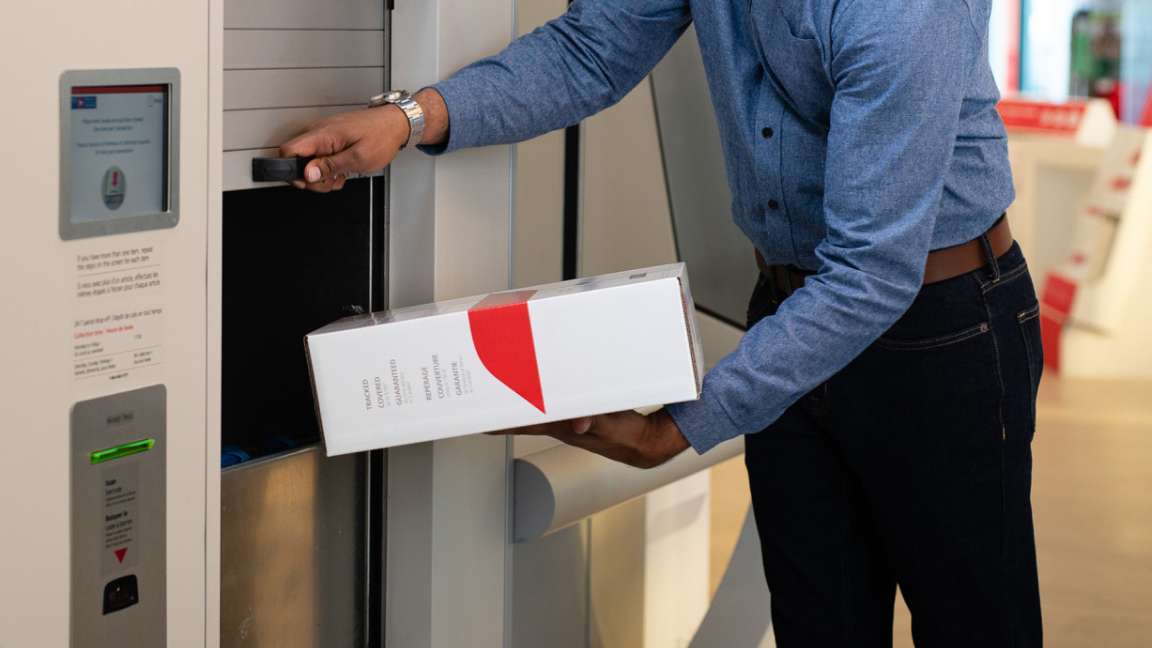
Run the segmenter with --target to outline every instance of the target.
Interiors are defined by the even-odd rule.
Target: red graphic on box
[[[1061,363],[1061,339],[1064,328],[1072,309],[1078,286],[1077,282],[1057,273],[1050,273],[1046,278],[1042,294],[1040,319],[1042,342],[1046,366],[1050,367],[1054,372],[1059,372]]]
[[[117,559],[118,563],[123,563],[125,556],[126,556],[127,548],[114,549],[114,554]]]
[[[491,295],[478,303],[468,311],[469,323],[474,346],[482,364],[498,380],[542,412],[546,413],[528,303],[536,291],[519,291]]]

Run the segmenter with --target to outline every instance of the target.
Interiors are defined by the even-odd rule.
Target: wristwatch
[[[425,126],[425,115],[421,106],[416,102],[407,90],[394,90],[371,97],[369,107],[376,107],[390,105],[397,105],[406,115],[410,125],[410,136],[402,149],[414,145],[418,145],[421,141]]]

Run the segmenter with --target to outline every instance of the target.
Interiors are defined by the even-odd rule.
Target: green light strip
[[[134,441],[109,448],[92,452],[90,455],[90,463],[94,465],[103,463],[146,452],[150,450],[155,446],[155,439],[142,439],[144,440]]]

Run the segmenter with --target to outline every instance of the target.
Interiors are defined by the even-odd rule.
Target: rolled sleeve
[[[677,425],[680,431],[697,453],[702,454],[723,442],[741,435],[744,431],[728,414],[717,396],[724,393],[724,390],[706,389],[699,400],[669,405],[666,409]]]
[[[476,95],[468,90],[469,79],[451,78],[430,87],[441,95],[447,110],[450,127],[446,141],[437,145],[418,145],[418,149],[430,155],[440,155],[462,149],[478,146],[482,142],[480,122],[474,117],[482,112],[482,107],[477,105]]]

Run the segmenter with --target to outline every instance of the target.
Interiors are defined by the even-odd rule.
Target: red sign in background
[[[1010,98],[1000,102],[998,109],[1007,127],[1014,130],[1069,135],[1074,135],[1079,129],[1088,105],[1085,101],[1072,101],[1064,103],[1055,103],[1015,98]]]
[[[1061,364],[1061,350],[1062,334],[1073,306],[1078,287],[1078,282],[1053,271],[1046,277],[1041,300],[1040,323],[1045,362],[1046,366],[1059,373]]]

